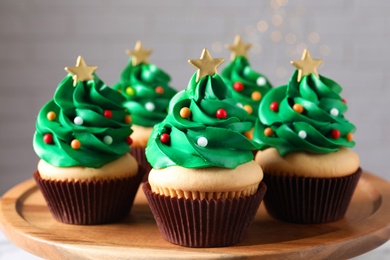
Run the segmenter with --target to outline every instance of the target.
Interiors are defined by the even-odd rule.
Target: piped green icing
[[[151,127],[160,122],[165,118],[170,99],[176,94],[176,90],[169,86],[170,76],[153,64],[143,63],[133,66],[131,57],[128,63],[121,75],[120,81],[113,86],[114,89],[122,93],[126,99],[123,104],[130,112],[133,124],[147,127]],[[162,89],[162,93],[158,91]]]
[[[352,134],[355,130],[355,126],[344,118],[344,114],[347,110],[347,106],[340,96],[342,88],[339,84],[328,78],[321,76],[318,77],[313,74],[305,75],[298,83],[297,78],[298,71],[296,70],[290,80],[288,85],[284,85],[273,89],[266,94],[261,103],[259,109],[259,118],[256,122],[254,136],[254,140],[262,144],[268,144],[274,147],[278,150],[279,154],[283,156],[289,153],[302,151],[310,153],[321,154],[338,151],[339,147],[346,147],[350,148],[354,146],[355,142],[347,139],[347,134]],[[299,113],[293,109],[294,104],[300,104],[303,108],[303,112]],[[270,110],[271,102],[277,102],[279,106],[277,111]],[[264,130],[269,127],[274,133],[270,136],[266,136]],[[336,138],[331,134],[333,130],[339,131],[340,137]],[[338,112],[332,114],[332,110]]]
[[[254,123],[258,116],[258,108],[262,97],[273,87],[269,81],[264,75],[257,72],[252,69],[247,58],[244,56],[238,56],[232,61],[222,70],[221,75],[224,80],[229,87],[231,87],[234,98],[243,105],[248,105],[252,107],[253,111],[249,118],[250,121]],[[244,89],[242,91],[238,91],[234,90],[233,86],[235,82],[239,82],[244,85]],[[254,100],[252,97],[252,93],[256,91],[261,94],[260,100]]]
[[[129,114],[121,104],[125,99],[123,96],[106,85],[94,74],[94,80],[79,82],[73,87],[73,79],[71,75],[67,75],[59,85],[54,95],[54,99],[45,104],[39,112],[36,123],[36,130],[33,140],[33,146],[35,151],[39,157],[54,166],[62,167],[81,166],[93,168],[99,168],[129,152],[130,148],[126,140],[132,132],[130,123],[125,123],[125,117]],[[79,140],[82,146],[78,149],[72,149],[71,142],[75,139]],[[44,138],[45,134],[51,134],[53,142],[49,144],[44,142]],[[55,120],[49,120],[47,116],[48,112],[54,112],[56,116]],[[79,117],[83,120],[81,125],[75,125],[75,117]],[[113,114],[111,118],[103,116],[107,109]],[[108,140],[110,136],[112,139],[112,143]]]
[[[242,134],[251,129],[252,124],[248,119],[248,114],[242,107],[237,106],[237,102],[232,96],[231,92],[218,74],[211,76],[205,76],[196,83],[196,74],[194,74],[189,83],[187,89],[180,92],[173,97],[170,103],[168,115],[163,121],[155,126],[146,148],[146,155],[148,160],[154,168],[164,168],[177,165],[187,168],[200,168],[213,167],[234,168],[253,159],[253,155],[252,150],[258,150],[259,144],[251,141]],[[189,108],[191,112],[191,116],[187,118],[180,117],[180,110],[185,107]],[[227,114],[227,118],[216,118],[216,111],[221,108],[225,110]],[[167,143],[163,143],[160,138],[164,133],[169,134],[171,140]],[[199,138],[206,138],[207,142],[207,146],[198,145]]]

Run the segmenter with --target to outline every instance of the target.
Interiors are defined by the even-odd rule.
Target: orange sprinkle
[[[159,94],[163,94],[164,93],[164,89],[160,86],[158,86],[155,88],[155,92]]]
[[[253,109],[250,105],[246,105],[242,107],[249,113],[247,114],[252,114],[253,113]]]
[[[258,101],[260,100],[262,96],[260,92],[256,91],[254,91],[253,93],[252,91],[251,97],[253,100]]]
[[[348,133],[346,136],[346,137],[349,142],[353,141],[354,136],[353,135],[352,133]]]
[[[269,127],[268,127],[264,129],[264,135],[269,137],[270,136],[274,135],[273,134],[273,130]]]
[[[182,109],[181,107],[180,114],[181,117],[186,119],[186,118],[190,117],[191,113],[191,110],[187,107],[183,107]]]
[[[244,136],[250,140],[254,139],[253,138],[253,133],[250,131],[248,131],[244,133]]]
[[[47,119],[51,121],[55,120],[56,116],[56,113],[52,111],[51,111],[47,113]]]
[[[304,109],[302,106],[303,105],[298,104],[294,104],[293,106],[293,110],[297,112],[298,113],[302,113]]]
[[[126,115],[124,118],[124,121],[126,124],[130,124],[132,121],[132,119],[130,115]]]
[[[73,141],[72,139],[71,146],[72,148],[76,150],[80,148],[81,146],[81,144],[79,140],[75,139]]]

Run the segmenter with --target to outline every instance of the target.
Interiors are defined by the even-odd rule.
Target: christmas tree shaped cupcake
[[[262,144],[267,144],[273,147],[260,152],[255,156],[265,174],[265,181],[269,188],[265,202],[266,207],[272,216],[286,221],[302,223],[319,223],[335,221],[343,217],[347,209],[361,172],[359,158],[350,148],[354,147],[353,134],[356,128],[343,116],[347,110],[346,102],[340,97],[341,86],[334,81],[318,74],[317,68],[323,60],[312,59],[308,51],[304,50],[301,60],[291,62],[297,69],[291,78],[288,84],[271,90],[267,93],[259,107],[259,120],[255,126],[254,140]]]
[[[69,73],[58,86],[53,99],[43,106],[38,115],[33,142],[34,150],[41,159],[34,177],[44,197],[53,216],[59,221],[71,224],[98,224],[116,221],[126,216],[130,209],[142,177],[138,173],[138,165],[134,157],[129,154],[130,149],[131,119],[128,112],[121,104],[125,100],[123,96],[103,83],[94,73],[96,66],[87,66],[83,58],[79,55],[76,66],[65,68]]]
[[[228,45],[227,48],[232,52],[231,57],[231,62],[222,70],[221,75],[225,82],[233,90],[233,96],[243,107],[250,115],[249,119],[254,123],[258,116],[258,108],[262,98],[272,87],[272,86],[268,79],[263,75],[253,70],[251,67],[247,57],[247,52],[252,45],[242,42],[241,38],[238,34],[235,38],[233,45]]]
[[[123,94],[126,99],[122,104],[127,108],[131,115],[133,132],[132,137],[133,141],[132,146],[132,152],[143,169],[147,172],[150,170],[150,166],[147,162],[145,156],[145,147],[155,124],[159,123],[165,118],[170,100],[176,92],[169,84],[170,80],[170,76],[155,65],[148,62],[148,58],[152,50],[142,48],[142,43],[138,40],[134,50],[128,50],[127,52],[130,56],[129,62],[121,74],[120,81],[115,84],[113,88]]]
[[[149,175],[149,182],[143,188],[162,235],[170,242],[188,247],[208,247],[225,246],[237,243],[244,239],[246,232],[256,213],[266,189],[262,179],[262,169],[254,162],[252,150],[260,148],[256,144],[243,135],[253,126],[248,120],[248,114],[236,101],[222,79],[216,72],[216,68],[222,63],[224,59],[214,59],[205,48],[200,59],[188,61],[198,69],[189,82],[187,89],[180,92],[171,100],[167,117],[154,128],[145,153],[153,168]]]

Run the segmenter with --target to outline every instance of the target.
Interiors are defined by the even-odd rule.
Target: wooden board
[[[14,187],[4,195],[0,202],[0,227],[8,238],[18,246],[35,255],[50,259],[110,259],[165,258],[221,258],[225,257],[234,258],[254,258],[262,256],[268,259],[277,258],[289,259],[304,258],[330,258],[334,259],[349,258],[369,251],[379,246],[390,239],[390,183],[374,175],[364,172],[356,190],[350,207],[344,219],[333,223],[316,225],[305,225],[285,223],[271,218],[261,206],[251,227],[246,240],[239,244],[231,247],[198,249],[182,247],[168,243],[161,237],[141,189],[138,193],[130,216],[121,222],[113,224],[94,226],[82,226],[68,225],[56,222],[51,216],[40,192],[37,188],[33,180],[29,180]]]

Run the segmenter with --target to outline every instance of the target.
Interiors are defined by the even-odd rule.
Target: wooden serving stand
[[[139,189],[131,214],[121,222],[111,224],[91,226],[80,226],[63,224],[54,220],[49,211],[40,192],[32,179],[24,182],[14,187],[3,196],[0,202],[0,227],[7,237],[18,246],[31,253],[44,258],[51,259],[148,259],[205,258],[209,259],[218,258],[253,258],[266,257],[266,259],[301,259],[320,258],[343,259],[359,255],[376,248],[390,239],[390,183],[364,171],[344,219],[328,224],[306,225],[285,223],[271,218],[262,205],[260,208],[245,240],[235,246],[218,248],[188,248],[175,245],[164,240],[160,234],[145,198],[143,192]]]

